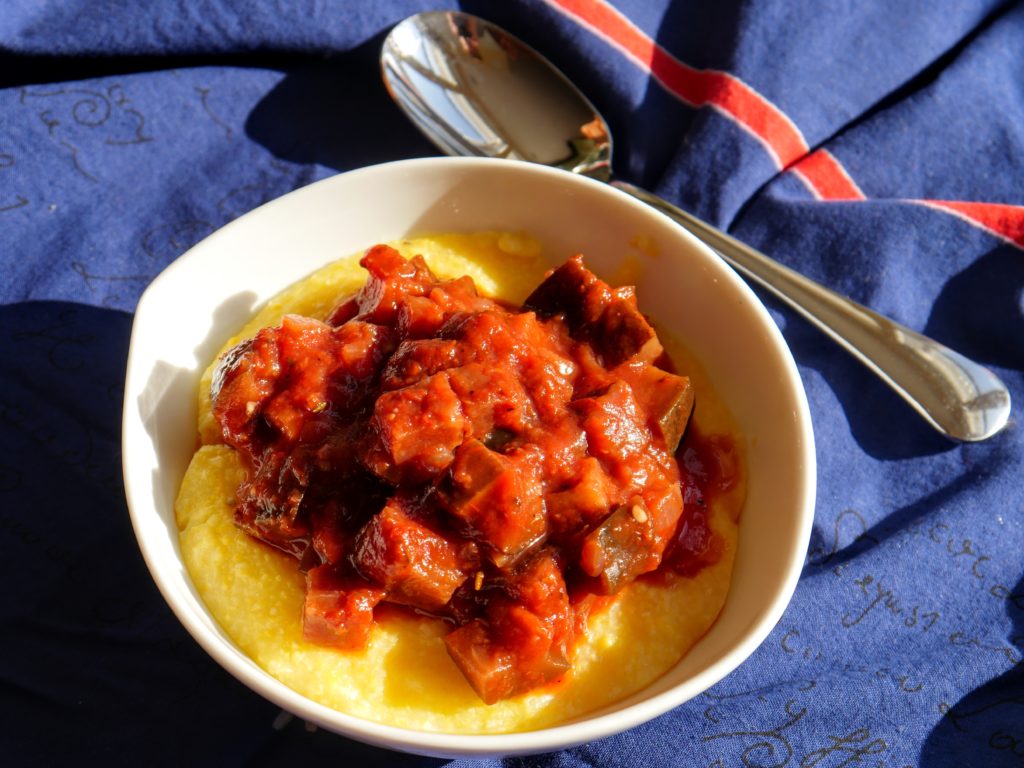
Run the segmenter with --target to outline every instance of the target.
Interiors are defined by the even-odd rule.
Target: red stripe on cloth
[[[837,159],[827,150],[819,149],[801,159],[791,169],[807,186],[817,199],[831,201],[865,200],[865,196]]]
[[[972,224],[981,228],[1011,244],[1024,249],[1024,206],[991,203],[933,200],[920,200],[915,202],[952,214]]]
[[[802,134],[786,115],[752,88],[734,76],[726,73],[715,71],[705,71],[701,73],[706,82],[707,97],[705,102],[733,119],[761,141],[773,156],[780,170],[786,168],[807,154],[809,148]]]
[[[624,53],[679,99],[695,107],[711,106],[734,121],[762,143],[781,169],[790,169],[802,180],[817,199],[831,201],[867,199],[839,161],[825,149],[810,153],[807,143],[797,126],[777,107],[737,77],[720,71],[696,69],[676,59],[606,0],[544,0],[548,4]],[[949,213],[1024,250],[1024,206],[952,201],[917,200],[910,201]]]
[[[631,21],[604,0],[545,0],[550,4],[621,50],[659,81],[671,93],[683,101],[694,106],[711,106],[740,125],[762,143],[780,168],[786,168],[807,153],[808,145],[797,127],[784,113],[749,86],[734,76],[720,71],[700,70],[684,64],[658,45]]]
[[[647,69],[652,61],[656,44],[644,33],[616,9],[606,3],[593,0],[545,0],[551,5],[579,23],[585,26],[617,47]]]

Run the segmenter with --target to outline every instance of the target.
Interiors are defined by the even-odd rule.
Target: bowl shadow
[[[151,765],[240,764],[248,757],[257,765],[290,764],[318,754],[356,755],[358,764],[391,765],[403,758],[324,734],[309,734],[300,724],[274,729],[279,710],[236,681],[194,643],[161,598],[138,551],[126,507],[121,476],[120,420],[131,316],[125,312],[60,301],[35,301],[0,306],[0,353],[5,361],[0,377],[0,436],[6,451],[0,459],[0,503],[2,507],[3,568],[9,584],[18,585],[0,595],[1,708],[5,715],[4,752],[14,764],[54,765],[83,762],[123,764],[127,755],[145,755]],[[407,765],[437,765],[409,759]]]

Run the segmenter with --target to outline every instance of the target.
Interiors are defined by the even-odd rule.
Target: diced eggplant
[[[484,438],[496,429],[503,429],[515,434],[523,434],[538,420],[531,398],[513,372],[499,367],[475,363],[448,370],[449,383],[461,402],[463,411],[471,425],[472,434],[477,437]]]
[[[438,372],[457,366],[461,364],[461,355],[458,343],[452,340],[438,339],[423,339],[402,342],[384,367],[381,382],[382,390],[389,391],[412,385]]]
[[[607,514],[611,506],[614,484],[601,467],[600,462],[591,455],[582,460],[579,475],[575,482],[565,490],[549,493],[546,498],[546,506],[549,524],[554,534],[570,534],[589,526]]]
[[[581,415],[581,425],[587,436],[590,454],[608,462],[620,463],[643,452],[650,440],[650,433],[640,412],[631,388],[623,380],[614,380],[605,391],[590,397],[580,398],[572,402],[572,407]]]
[[[290,454],[268,450],[262,457],[252,476],[238,488],[238,501],[234,517],[235,523],[243,530],[286,552],[298,555],[305,550],[309,533],[308,523],[300,509],[309,483],[310,469],[302,453]]]
[[[510,576],[506,577],[504,588],[509,597],[525,607],[534,614],[554,620],[564,618],[569,606],[567,590],[559,555],[553,547],[544,547],[516,567]]]
[[[453,491],[454,503],[461,501],[470,500],[485,490],[502,475],[511,470],[510,462],[501,455],[487,448],[478,440],[472,439],[466,441],[460,448],[451,470],[451,480]]]
[[[617,367],[614,373],[631,385],[637,403],[645,412],[656,436],[660,437],[669,452],[674,454],[688,425],[695,403],[693,388],[689,378],[670,373],[648,363],[631,363]]]
[[[579,373],[579,367],[571,357],[553,349],[542,343],[538,343],[531,347],[531,353],[519,360],[519,375],[525,389],[530,393],[533,409],[538,417],[549,425],[565,418],[566,404],[573,396],[575,382]]]
[[[669,452],[675,453],[689,423],[694,407],[695,401],[692,387],[688,377],[675,377],[678,381],[673,382],[673,387],[664,393],[665,397],[659,403],[659,407],[655,410],[657,430]]]
[[[360,318],[375,323],[394,324],[402,299],[411,296],[424,296],[437,281],[422,258],[418,256],[406,261],[392,246],[376,245],[369,249],[359,262],[369,273],[368,280],[356,295]]]
[[[303,616],[303,637],[308,641],[347,650],[357,650],[365,647],[369,640],[373,625],[373,609],[384,597],[384,590],[356,578],[340,576],[333,567],[324,565],[310,570],[306,575],[307,582]]]
[[[487,622],[475,617],[447,635],[445,641],[447,652],[472,688],[485,703],[491,704],[515,694],[518,684],[518,678],[515,667],[516,659],[512,654],[494,644]]]
[[[510,457],[491,451],[480,440],[469,440],[460,447],[451,466],[448,487],[442,503],[461,531],[469,538],[484,546],[488,556],[497,567],[507,567],[540,541],[546,533],[546,524],[540,480],[528,457]]]
[[[450,656],[479,696],[487,705],[515,696],[556,680],[567,672],[571,666],[564,648],[553,643],[543,620],[521,606],[494,603],[488,614],[488,620],[474,619],[447,635],[444,642]]]
[[[289,315],[283,318],[277,334],[282,373],[277,391],[264,410],[264,417],[289,442],[295,441],[310,418],[329,409],[343,415],[359,406],[365,395],[365,389],[360,385],[375,377],[394,346],[392,331],[381,326],[354,320],[336,328],[312,319]]]
[[[416,520],[404,509],[401,501],[393,498],[365,525],[356,538],[352,563],[364,577],[387,589],[387,600],[429,610],[435,610],[444,606],[467,577],[466,565],[460,562],[460,546]]]
[[[470,425],[463,412],[461,403],[449,385],[446,375],[442,372],[414,385],[382,394],[376,401],[367,441],[361,453],[361,460],[366,467],[383,479],[393,483],[404,482],[423,483],[439,475],[451,464],[456,450],[470,430]]]
[[[612,296],[611,288],[584,266],[582,255],[576,255],[548,275],[545,279],[525,300],[523,307],[534,310],[542,319],[562,315],[570,329],[577,330],[595,322],[600,318]]]
[[[506,448],[512,444],[517,437],[515,433],[509,430],[500,428],[494,428],[483,436],[482,441],[488,449],[498,452],[503,452]]]
[[[281,372],[281,368],[275,329],[263,329],[253,338],[240,342],[225,353],[214,368],[211,385],[212,412],[220,424],[225,441],[236,447],[249,442],[265,402],[274,394]]]
[[[609,368],[630,360],[654,362],[664,351],[654,329],[638,309],[634,289],[630,287],[613,289],[584,266],[581,256],[575,256],[550,274],[526,300],[524,306],[535,311],[542,319],[561,315],[575,338],[592,342]]]
[[[645,504],[638,498],[634,498],[614,511],[584,539],[580,557],[580,565],[584,572],[599,579],[602,591],[606,594],[613,594],[642,574],[655,569],[660,562],[660,553],[652,550],[651,544],[654,539],[653,522]]]
[[[354,383],[362,384],[376,377],[385,362],[393,352],[397,344],[397,339],[393,330],[384,326],[354,320],[346,323],[333,331],[334,355],[336,363],[330,373],[336,384],[331,391],[332,399],[336,406],[343,402],[353,389],[358,390]]]
[[[304,563],[307,567],[303,570],[309,570],[310,564],[317,565],[321,563],[337,563],[342,561],[347,551],[347,540],[342,505],[333,499],[329,499],[314,507],[310,515],[309,527],[311,532],[308,547],[303,556]]]
[[[359,304],[356,296],[349,296],[337,304],[328,314],[325,320],[326,324],[336,327],[341,325],[347,322],[356,316],[359,312]]]
[[[683,510],[682,497],[678,483],[650,483],[641,495],[632,496],[626,503],[619,506],[596,528],[587,535],[580,550],[580,566],[585,573],[599,579],[601,590],[607,594],[614,594],[637,577],[658,567]]]
[[[352,383],[365,381],[376,375],[383,361],[393,348],[391,330],[353,320],[336,329],[315,319],[286,314],[278,327],[261,329],[253,339],[242,342],[227,353],[215,369],[211,390],[214,414],[221,423],[225,440],[236,447],[249,442],[260,421],[273,428],[275,440],[294,443],[310,417],[329,408],[344,411],[354,406],[352,393],[363,391]]]
[[[634,360],[651,363],[658,359],[665,351],[654,329],[643,314],[638,309],[633,289],[616,289],[614,299],[608,303],[601,316],[592,337],[607,367],[611,368],[625,362]]]
[[[479,696],[488,704],[525,692],[557,680],[570,669],[569,651],[574,635],[573,616],[561,570],[549,550],[542,550],[506,582],[503,594],[496,595],[488,602],[484,617],[473,619],[448,635],[444,640],[449,654]]]
[[[404,296],[399,300],[397,308],[396,329],[403,338],[410,339],[422,339],[430,337],[442,326],[446,319],[446,313],[444,308],[426,296]]]

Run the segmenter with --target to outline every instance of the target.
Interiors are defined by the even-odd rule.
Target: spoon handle
[[[722,258],[740,273],[769,291],[828,335],[886,382],[940,432],[955,440],[978,441],[992,436],[1006,425],[1010,410],[1010,395],[1002,381],[989,370],[931,339],[907,328],[805,277],[655,195],[625,182],[613,181],[615,186],[661,211],[719,253]]]

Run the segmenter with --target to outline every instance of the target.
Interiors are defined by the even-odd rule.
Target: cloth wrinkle
[[[976,40],[1015,7],[1020,5],[1020,0],[1011,0],[990,12],[984,19],[946,50],[941,52],[914,75],[845,122],[835,127],[831,133],[810,146],[804,155],[778,170],[776,174],[766,178],[742,203],[723,229],[728,232],[733,232],[742,227],[742,222],[751,207],[755,205],[761,196],[769,191],[779,178],[789,173],[803,160],[818,151],[826,150],[852,131],[889,109],[896,109],[901,102],[926,90],[945,68],[950,65]]]

